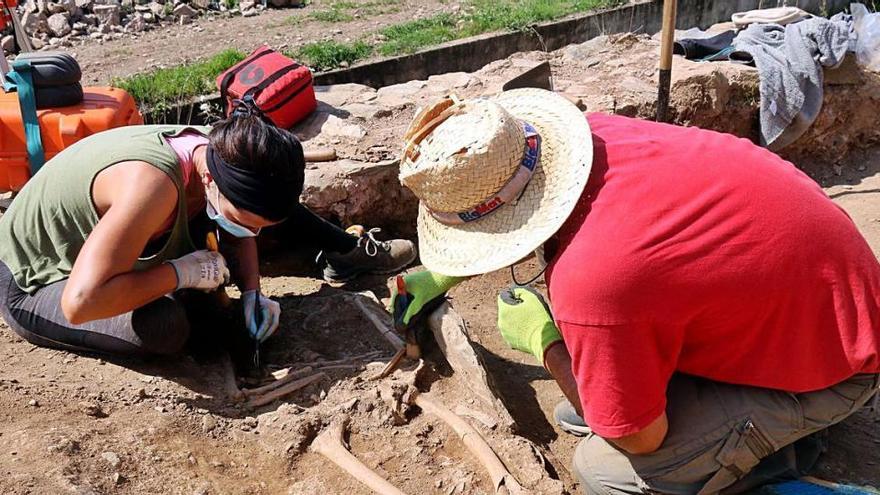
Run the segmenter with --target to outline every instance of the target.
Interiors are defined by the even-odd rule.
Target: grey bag
[[[69,54],[61,52],[27,52],[17,55],[16,61],[26,60],[30,61],[32,68],[33,85],[38,88],[53,86],[61,86],[80,82],[82,75],[81,68],[75,59]]]
[[[77,62],[71,55],[61,52],[28,52],[17,55],[16,61],[26,60],[30,62],[37,109],[77,105],[83,101],[83,89],[80,82],[82,75],[81,68]]]

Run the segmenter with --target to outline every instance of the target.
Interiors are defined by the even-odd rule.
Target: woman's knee
[[[139,341],[139,346],[145,354],[172,355],[181,353],[185,347],[190,335],[190,324],[183,306],[180,302],[170,297],[163,297],[133,312],[131,324],[134,333]]]

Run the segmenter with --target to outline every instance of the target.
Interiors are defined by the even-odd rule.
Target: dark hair
[[[291,198],[298,198],[303,189],[305,163],[302,145],[292,132],[279,128],[270,122],[258,111],[241,111],[237,108],[230,117],[216,123],[209,134],[209,140],[212,146],[224,161],[238,168],[246,170],[265,177],[270,177],[289,184]]]

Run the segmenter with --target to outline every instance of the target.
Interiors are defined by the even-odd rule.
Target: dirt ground
[[[208,57],[228,48],[235,48],[247,53],[265,43],[277,49],[293,49],[304,44],[323,40],[350,41],[356,40],[385,26],[430,16],[442,12],[452,12],[459,8],[457,3],[425,0],[402,0],[394,4],[383,5],[349,22],[323,22],[308,18],[309,13],[329,9],[335,0],[313,0],[304,8],[269,9],[255,17],[241,17],[203,16],[191,24],[164,26],[141,34],[136,38],[130,37],[104,42],[90,40],[64,50],[73,53],[82,67],[84,84],[95,85],[108,84],[113,77],[123,77],[155,68],[172,66]],[[369,0],[356,0],[348,3],[368,4]],[[300,20],[295,23],[287,22],[293,15]]]

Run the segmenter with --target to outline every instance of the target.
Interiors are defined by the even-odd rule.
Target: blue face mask
[[[228,219],[213,206],[210,200],[206,196],[206,213],[209,219],[213,221],[221,228],[228,233],[238,238],[248,238],[257,236],[260,230],[259,228],[255,232],[249,229]],[[219,205],[219,189],[217,192],[217,202]]]

